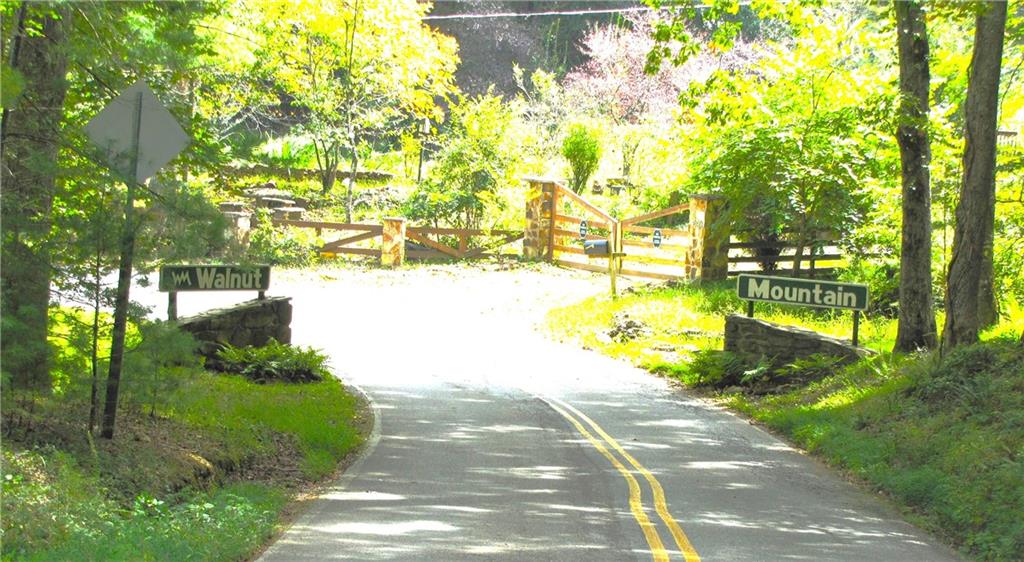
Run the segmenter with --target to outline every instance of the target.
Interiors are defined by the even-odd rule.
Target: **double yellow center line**
[[[570,404],[555,398],[541,397],[545,402],[566,419],[621,473],[629,488],[629,506],[649,545],[655,562],[666,562],[670,559],[656,527],[651,521],[644,510],[640,485],[633,474],[613,452],[609,450],[608,445],[645,478],[652,491],[655,510],[670,532],[686,562],[699,562],[700,558],[683,531],[669,511],[663,488],[651,472],[644,467],[615,440],[595,422]],[[601,439],[596,438],[581,422],[586,423]]]

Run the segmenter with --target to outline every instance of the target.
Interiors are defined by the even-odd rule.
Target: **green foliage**
[[[856,260],[841,272],[839,277],[840,281],[868,284],[870,301],[866,314],[871,315],[880,315],[887,318],[897,318],[899,308],[899,262],[881,261]]]
[[[82,470],[72,457],[55,451],[3,451],[2,497],[3,511],[3,558],[23,560],[220,560],[245,558],[273,532],[277,512],[285,502],[280,492],[255,484],[233,485],[209,494],[197,494],[173,506],[148,495],[137,496],[128,510],[105,497],[98,479]]]
[[[129,404],[148,407],[150,415],[154,415],[157,408],[165,406],[173,394],[202,364],[196,353],[197,343],[191,335],[178,329],[174,322],[157,322],[140,323],[136,345],[129,342],[124,362],[123,397]]]
[[[494,220],[511,202],[504,201],[499,195],[499,190],[515,184],[514,169],[517,157],[514,147],[508,141],[507,132],[513,119],[513,113],[500,97],[488,94],[474,98],[462,98],[452,107],[448,128],[440,140],[441,148],[427,177],[404,204],[404,215],[412,220],[461,228],[480,228],[486,219]]]
[[[312,265],[317,262],[322,241],[311,230],[288,227],[279,228],[272,225],[266,210],[260,209],[253,219],[256,225],[250,232],[245,255],[248,260],[257,263],[294,267],[304,267]]]
[[[319,381],[331,376],[327,366],[328,357],[318,350],[281,343],[272,338],[266,345],[257,347],[253,346],[236,347],[229,344],[217,353],[221,370],[240,374],[257,383],[277,382],[304,383]]]
[[[258,146],[254,154],[266,165],[288,168],[308,169],[315,166],[315,148],[312,142],[306,137],[290,135],[271,139]]]
[[[327,375],[322,381],[305,384],[270,382],[263,384],[255,383],[240,375],[216,375],[203,373],[191,381],[176,394],[172,411],[175,417],[203,431],[220,437],[229,456],[241,460],[267,448],[272,433],[282,433],[293,437],[302,454],[302,467],[308,477],[321,478],[332,473],[340,461],[362,441],[353,423],[357,410],[357,401],[337,379]]]
[[[13,108],[19,96],[24,87],[24,77],[17,70],[12,68],[5,62],[0,63],[0,107],[5,108]]]
[[[586,186],[589,179],[597,169],[600,159],[602,150],[598,136],[595,131],[583,124],[575,124],[570,127],[566,136],[563,141],[561,154],[568,161],[572,171],[569,186],[575,193],[582,193]]]
[[[845,468],[915,510],[917,522],[954,540],[972,558],[991,560],[1017,559],[1024,550],[1024,530],[1017,515],[1024,510],[1024,472],[1017,457],[1024,444],[1024,348],[1012,339],[999,339],[953,351],[945,359],[932,354],[915,357],[880,356],[847,366],[821,381],[778,396],[731,396],[730,404],[796,440],[798,444]]]
[[[866,204],[862,175],[873,173],[873,165],[855,138],[860,119],[856,111],[846,110],[819,114],[805,121],[777,125],[763,124],[753,129],[735,128],[722,135],[715,146],[707,146],[706,161],[694,172],[691,190],[721,193],[727,197],[733,226],[740,238],[748,241],[775,242],[784,237],[786,228],[796,228],[796,240],[807,243],[816,231],[830,231],[848,235],[863,219]]]
[[[682,381],[697,387],[704,386],[715,388],[724,388],[747,383],[765,371],[769,364],[764,358],[759,359],[740,354],[722,351],[703,350],[695,353],[683,372],[677,374]]]

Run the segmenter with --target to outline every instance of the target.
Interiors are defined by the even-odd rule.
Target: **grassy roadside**
[[[275,533],[292,497],[336,471],[337,465],[361,443],[367,414],[362,404],[335,379],[300,385],[277,383],[257,385],[239,376],[189,372],[184,381],[150,416],[148,410],[127,409],[121,416],[115,440],[89,439],[82,423],[87,417],[85,405],[64,400],[37,401],[29,421],[21,420],[20,427],[7,427],[3,445],[2,560],[245,560]]]
[[[971,557],[986,560],[1024,560],[1024,392],[1024,347],[1017,340],[1024,324],[1020,308],[1011,309],[1012,321],[988,331],[983,343],[946,354],[890,355],[896,322],[870,317],[861,331],[867,346],[884,353],[843,367],[818,358],[770,369],[760,361],[707,352],[722,349],[723,314],[742,309],[731,283],[718,285],[642,288],[616,299],[594,298],[549,312],[547,328],[551,334],[633,363],[705,391],[710,398],[761,423],[896,501],[909,519],[940,536]],[[758,317],[785,324],[797,325],[841,337],[849,337],[850,316],[804,309],[759,306]]]

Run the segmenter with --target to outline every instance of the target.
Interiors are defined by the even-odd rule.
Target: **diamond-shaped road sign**
[[[155,96],[143,80],[139,80],[114,99],[86,125],[85,130],[90,139],[105,151],[111,168],[128,178],[134,177],[137,182],[142,183],[181,152],[188,144],[189,138],[172,115]],[[138,161],[135,171],[131,167],[137,108],[141,113],[138,143]],[[141,107],[138,105],[141,92]]]

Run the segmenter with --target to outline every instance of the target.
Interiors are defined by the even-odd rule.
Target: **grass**
[[[2,477],[2,560],[244,560],[272,535],[290,494],[307,483],[334,473],[340,461],[360,443],[358,401],[335,379],[301,385],[252,383],[241,376],[195,372],[156,408],[155,418],[145,414],[149,410],[130,405],[120,416],[118,435],[113,441],[87,439],[83,420],[84,405],[67,395],[40,399],[34,405],[37,422],[22,434],[14,430],[4,443]]]
[[[242,458],[248,451],[265,449],[269,443],[267,436],[272,432],[287,434],[295,439],[302,454],[302,466],[308,477],[315,479],[331,474],[341,459],[360,443],[360,434],[352,424],[356,416],[357,401],[337,380],[330,378],[321,382],[297,385],[284,383],[256,384],[239,375],[206,376],[199,388],[185,388],[177,402],[167,412],[170,417],[177,418],[218,437],[228,448],[228,454],[234,458]]]
[[[840,368],[815,357],[781,368],[798,383],[775,387],[775,393],[759,394],[747,391],[714,393],[715,400],[756,420],[892,498],[913,522],[939,535],[971,557],[984,560],[1024,560],[1024,402],[1024,346],[1017,342],[1024,325],[1024,308],[1015,303],[1007,303],[1008,320],[984,333],[984,343],[955,350],[942,358],[935,354],[906,355],[886,353],[894,343],[896,321],[872,317],[861,323],[863,343],[881,354]],[[725,314],[742,310],[731,283],[696,286],[643,288],[614,300],[598,297],[549,312],[547,329],[553,334],[693,385],[706,383],[707,370],[719,368],[730,357],[701,352],[721,349]],[[758,305],[757,317],[842,337],[849,337],[850,315],[784,307]],[[636,338],[616,341],[607,334],[624,313],[647,326]],[[801,378],[800,371],[818,370],[817,376]],[[749,370],[744,374],[757,374],[761,365]],[[757,385],[741,382],[749,390]]]
[[[697,351],[708,349],[722,349],[725,314],[744,311],[744,304],[735,295],[735,282],[688,285],[643,287],[614,299],[606,296],[593,297],[572,305],[552,310],[548,315],[547,329],[553,336],[577,341],[584,346],[655,371],[670,373],[682,371]],[[852,318],[850,313],[758,303],[755,315],[759,318],[782,324],[800,326],[840,338],[849,338],[852,330]],[[861,345],[876,349],[891,348],[896,336],[896,323],[892,319],[876,317],[862,320],[860,328]],[[633,339],[616,341],[606,335],[616,317],[624,314],[648,326],[650,332]]]
[[[936,354],[916,357],[881,356],[854,364],[815,384],[780,395],[761,396],[734,394],[725,398],[725,403],[793,439],[798,445],[851,472],[904,505],[917,523],[943,536],[976,558],[988,560],[1018,560],[1024,557],[1024,421],[1024,348],[1012,339],[1002,338],[957,350],[941,360]]]
[[[173,506],[147,495],[138,496],[131,506],[123,506],[105,496],[97,478],[90,475],[69,456],[35,451],[10,452],[4,451],[4,490],[3,560],[239,560],[254,550],[273,533],[278,511],[283,507],[286,498],[278,491],[260,484],[234,484],[210,493],[196,494],[186,501]]]

